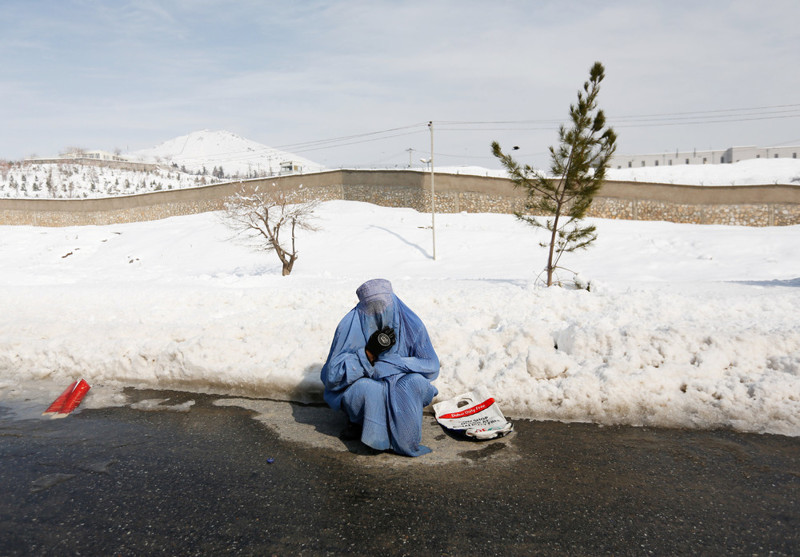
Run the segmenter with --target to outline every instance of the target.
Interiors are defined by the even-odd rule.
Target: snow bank
[[[424,319],[441,360],[440,399],[482,385],[497,397],[508,415],[538,419],[700,428],[725,427],[800,436],[800,227],[752,228],[596,220],[600,239],[592,250],[567,256],[563,262],[592,281],[592,291],[538,288],[531,280],[545,262],[537,233],[508,215],[437,215],[437,262],[431,259],[430,215],[338,200],[321,205],[319,231],[299,237],[301,256],[291,277],[281,277],[277,259],[233,240],[217,214],[193,215],[148,223],[57,229],[0,226],[0,396],[14,396],[27,384],[84,377],[93,384],[92,395],[103,401],[103,389],[125,385],[196,390],[296,400],[320,400],[319,376],[337,321],[356,303],[355,289],[362,281],[379,276],[391,279],[398,294]]]
[[[800,159],[752,159],[729,164],[724,164],[656,166],[618,169],[610,168],[607,172],[608,180],[633,181],[674,184],[716,186],[747,185],[794,184],[800,185]]]
[[[608,168],[606,179],[616,181],[636,181],[646,183],[654,183],[707,186],[768,185],[779,184],[800,185],[800,159],[751,159],[729,164],[683,165],[667,165],[630,168]],[[498,177],[507,177],[506,170],[493,170],[474,166],[452,167],[437,167],[437,173],[463,174]],[[548,169],[540,169],[546,173]]]

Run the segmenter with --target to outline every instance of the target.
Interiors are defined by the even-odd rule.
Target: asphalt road
[[[345,443],[335,437],[342,425],[339,415],[324,407],[169,392],[127,391],[128,406],[82,410],[64,420],[35,419],[7,401],[0,404],[0,555],[318,555],[350,553],[360,555],[697,555],[800,555],[800,439],[782,436],[515,421],[516,432],[504,439],[479,443],[455,439],[443,433],[431,415],[425,417],[424,440],[435,452],[417,459],[370,451],[356,441]]]

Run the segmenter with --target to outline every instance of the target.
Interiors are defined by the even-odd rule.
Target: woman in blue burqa
[[[440,365],[426,329],[420,318],[394,294],[390,281],[375,278],[357,288],[358,304],[341,321],[336,330],[328,358],[321,371],[321,378],[325,387],[324,398],[331,408],[344,411],[348,417],[350,434],[361,425],[360,440],[377,451],[390,449],[402,455],[419,456],[431,451],[421,443],[422,411],[439,391],[430,383],[438,376]]]

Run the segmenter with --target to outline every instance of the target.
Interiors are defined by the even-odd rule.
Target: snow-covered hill
[[[230,132],[202,130],[169,140],[153,148],[134,152],[129,155],[145,162],[162,162],[196,172],[200,171],[204,168],[210,173],[216,168],[222,168],[225,175],[253,176],[258,175],[272,175],[281,173],[281,167],[287,163],[299,166],[301,172],[315,172],[323,169],[322,165],[288,152],[278,150],[241,137]]]
[[[132,170],[102,166],[90,166],[72,162],[63,163],[15,163],[10,168],[0,172],[0,197],[13,198],[45,198],[66,199],[97,198],[121,195],[128,195],[166,190],[197,187],[223,181],[209,174],[193,174],[170,167],[160,167],[149,170]]]
[[[144,166],[117,164],[111,166],[82,164],[79,160],[67,160],[63,162],[23,161],[0,167],[0,198],[93,198],[197,187],[234,179],[297,173],[315,172],[324,169],[321,165],[288,152],[277,150],[243,138],[226,131],[213,132],[205,130],[188,134],[165,142],[154,148],[135,152],[124,156],[128,161],[150,163],[151,168],[145,170],[133,168]],[[288,162],[292,168],[285,168]]]

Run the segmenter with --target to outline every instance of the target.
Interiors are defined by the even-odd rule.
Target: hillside
[[[253,142],[226,131],[199,131],[170,140],[150,149],[139,151],[125,155],[129,160],[154,164],[151,170],[139,170],[82,163],[74,160],[55,162],[23,161],[0,167],[0,198],[41,198],[74,199],[130,195],[157,191],[197,187],[234,179],[294,173],[320,171],[322,166],[307,159]],[[282,170],[280,165],[285,162],[294,162],[293,170]]]
[[[14,163],[0,174],[0,197],[11,198],[43,198],[66,199],[98,198],[122,195],[130,195],[165,190],[188,188],[215,183],[222,180],[211,175],[193,174],[165,166],[145,171],[138,171],[102,166],[90,166],[72,162],[63,163]]]

